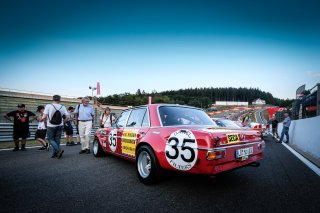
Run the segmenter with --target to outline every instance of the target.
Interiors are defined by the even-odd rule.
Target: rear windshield
[[[230,128],[235,128],[240,129],[242,128],[238,126],[234,121],[223,119],[219,119],[214,122],[216,122],[218,126]]]
[[[163,126],[167,126],[188,125],[204,125],[217,126],[204,111],[198,109],[185,107],[177,106],[160,106],[159,109],[160,118]]]

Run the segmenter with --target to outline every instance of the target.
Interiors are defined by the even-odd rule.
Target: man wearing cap
[[[29,111],[25,110],[25,105],[23,104],[18,104],[18,109],[14,111],[5,114],[4,116],[7,120],[11,121],[13,120],[9,117],[13,117],[14,124],[13,127],[13,136],[15,147],[12,151],[18,151],[19,149],[19,138],[21,138],[21,151],[25,151],[26,140],[29,135],[29,121],[31,122],[36,119],[36,115],[33,113]],[[28,119],[32,117],[30,120]]]
[[[60,103],[61,97],[58,95],[54,95],[53,98],[53,103],[51,104],[47,104],[44,111],[43,116],[44,121],[47,122],[47,135],[49,142],[53,149],[53,153],[52,158],[56,158],[60,159],[61,158],[64,151],[60,147],[60,143],[61,137],[63,130],[63,118],[65,118],[65,121],[69,121],[69,115],[65,107],[66,106],[61,105]],[[52,119],[57,116],[54,116],[57,110],[58,111],[60,112],[60,116],[61,123],[57,124],[52,124],[54,123]]]

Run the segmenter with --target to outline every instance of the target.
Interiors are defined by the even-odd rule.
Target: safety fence
[[[0,123],[0,142],[12,141],[13,139],[13,124],[11,123]],[[33,125],[32,122],[29,126],[29,128],[30,136],[26,139],[29,140],[34,140],[35,138],[35,133],[37,129],[38,124],[34,123]],[[97,124],[92,130],[91,135],[92,137],[98,128]],[[74,134],[73,137],[76,137],[76,134],[77,130],[75,126],[73,126],[73,130]],[[62,133],[61,138],[65,138],[64,133]]]

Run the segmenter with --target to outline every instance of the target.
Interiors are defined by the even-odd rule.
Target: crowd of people
[[[60,143],[63,131],[65,135],[66,146],[82,145],[79,154],[90,154],[90,137],[92,129],[94,126],[94,119],[95,115],[93,107],[90,103],[90,99],[86,97],[82,99],[82,102],[75,107],[71,106],[66,109],[66,107],[60,103],[62,98],[58,95],[54,95],[52,99],[52,103],[45,106],[37,106],[37,115],[34,113],[27,110],[25,104],[18,104],[18,109],[5,114],[4,117],[8,120],[13,122],[13,138],[15,147],[14,147],[13,151],[18,151],[20,139],[21,139],[21,150],[25,152],[26,141],[29,136],[30,138],[29,123],[36,119],[39,122],[35,134],[35,138],[42,146],[38,150],[49,150],[52,146],[52,158],[60,159],[65,151],[61,148]],[[110,127],[115,120],[115,116],[111,112],[110,108],[108,106],[100,117],[99,121],[100,127]],[[76,126],[76,142],[73,141],[74,132],[73,130]]]

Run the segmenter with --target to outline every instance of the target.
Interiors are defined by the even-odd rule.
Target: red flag
[[[97,82],[97,94],[99,97],[100,93],[100,82]]]

